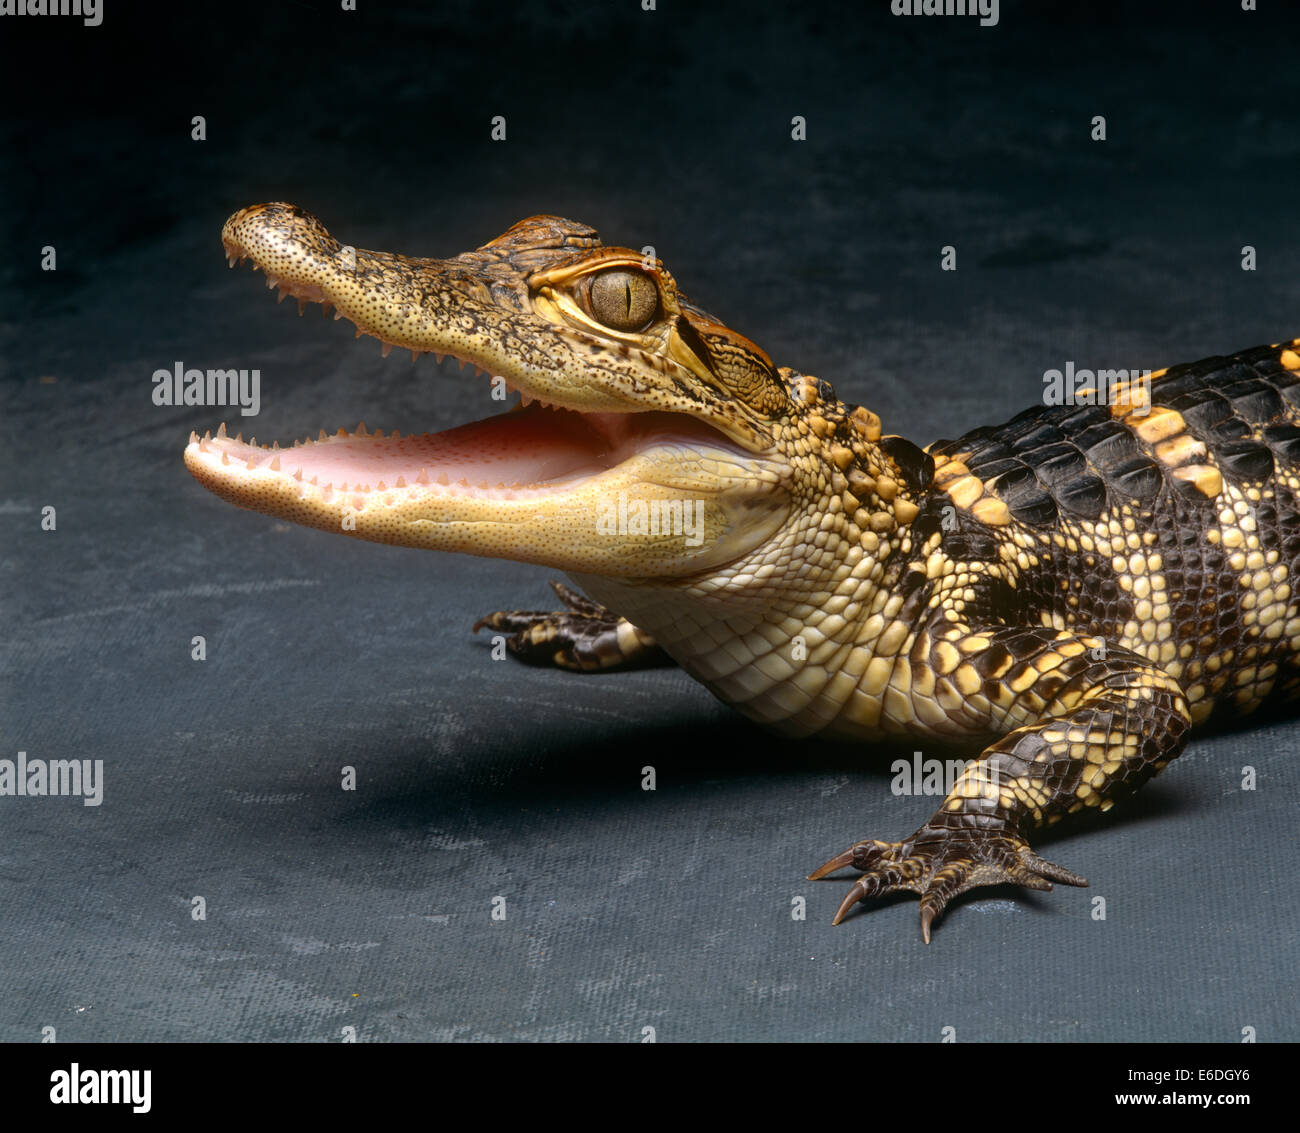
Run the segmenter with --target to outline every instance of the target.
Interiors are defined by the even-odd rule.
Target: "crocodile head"
[[[456,357],[522,397],[516,409],[441,433],[347,431],[272,449],[224,435],[191,437],[185,464],[203,485],[240,507],[377,542],[519,560],[566,570],[606,604],[627,606],[627,587],[686,586],[702,597],[726,587],[731,604],[770,604],[775,586],[825,597],[838,570],[872,573],[859,559],[887,557],[891,536],[917,514],[873,413],[841,404],[823,381],[774,365],[761,348],[687,301],[662,263],[623,247],[604,246],[590,227],[552,216],[531,217],[476,251],[445,259],[415,259],[340,245],[312,215],[290,204],[274,203],[245,208],[227,220],[222,237],[231,266],[246,257],[286,294],[330,307],[385,346]]]

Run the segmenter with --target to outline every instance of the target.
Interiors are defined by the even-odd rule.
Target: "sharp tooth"
[[[410,352],[412,357],[412,362],[417,363],[420,356],[420,352],[416,350],[412,349]]]
[[[196,432],[192,430],[190,434],[188,443],[193,444],[199,440],[198,436]]]
[[[272,451],[278,451],[280,448],[278,441],[273,441]]]
[[[275,288],[279,283],[278,279],[268,273],[266,279],[266,284],[269,290]]]
[[[342,483],[340,490],[342,492],[346,492],[348,489],[348,485],[345,479]]]
[[[449,486],[450,484],[449,478],[445,472],[440,472],[440,473],[437,479],[437,483],[443,486]]]
[[[288,296],[288,292],[281,290],[277,296],[277,304],[282,303]]]
[[[328,438],[323,428],[319,431],[318,441],[324,441]]]
[[[360,421],[357,428],[354,433],[354,435],[363,437],[369,435],[366,430],[364,421]]]
[[[457,486],[460,487],[468,488],[469,486],[466,478],[462,477],[461,479],[457,481]]]
[[[319,486],[318,483],[318,478],[315,474],[311,479],[310,483],[315,486]]]
[[[208,441],[206,440],[211,440],[211,431],[206,429],[204,435],[203,440]]]
[[[303,315],[307,301],[302,298],[298,298],[298,313],[300,318]]]
[[[225,423],[223,421],[219,427],[217,434],[217,439],[226,439],[227,436]]]
[[[256,446],[256,441],[255,436],[250,436],[250,439],[248,443],[250,447]]]
[[[235,268],[236,264],[236,257],[232,254],[228,254],[226,258],[227,258],[228,265],[231,269]]]
[[[417,483],[422,484],[429,484],[429,479],[427,469],[422,468],[420,473],[416,480]]]
[[[444,359],[444,355],[436,352],[434,353],[436,364],[440,365]]]
[[[385,341],[381,343],[381,355],[383,358],[387,358],[393,348],[392,344]]]
[[[400,489],[405,487],[406,483],[403,476],[399,475],[395,483],[395,487]]]
[[[466,360],[462,359],[457,359],[459,366],[459,370],[463,371],[463,369],[466,364]]]
[[[385,432],[381,429],[377,429],[372,432],[372,436],[376,438],[383,438]]]
[[[484,479],[479,482],[477,488],[481,490],[485,490],[489,488],[487,481]]]
[[[343,314],[340,309],[335,308],[333,315],[333,321],[337,321],[343,318]]]
[[[379,480],[377,484],[377,491],[383,491],[387,490],[387,486],[383,480]]]
[[[301,467],[292,475],[294,479],[299,481],[303,481],[303,471]]]
[[[254,457],[249,459],[246,465],[246,470],[254,470],[257,465],[257,458]]]
[[[199,447],[201,452],[206,453],[210,453],[211,451],[207,438],[199,441]]]
[[[281,471],[281,465],[279,456],[274,456],[269,465],[269,469],[273,471]]]
[[[223,449],[222,454],[222,465],[225,466],[229,465],[230,461],[227,453]]]
[[[521,407],[526,408],[535,400],[529,396],[529,395],[521,393]]]
[[[342,438],[347,438],[348,434],[345,428],[339,427],[335,435]]]
[[[504,490],[505,486],[503,480],[496,485],[498,490]]]
[[[242,431],[239,431],[236,436],[235,441],[238,445],[243,443],[242,438]]]
[[[321,303],[323,315],[328,318],[332,304],[327,300],[322,300]]]
[[[362,336],[363,332],[358,325],[354,338],[358,339]]]
[[[401,438],[400,430],[394,429],[391,435],[392,439],[396,440]]]

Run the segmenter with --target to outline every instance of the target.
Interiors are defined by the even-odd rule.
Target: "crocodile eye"
[[[658,290],[654,282],[645,274],[619,268],[601,273],[593,279],[590,289],[590,299],[593,315],[611,329],[627,332],[636,332],[645,329],[658,312]]]

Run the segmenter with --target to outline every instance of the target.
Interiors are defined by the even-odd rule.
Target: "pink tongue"
[[[455,483],[465,478],[471,486],[486,481],[489,485],[524,486],[598,472],[612,466],[612,446],[578,414],[531,407],[437,433],[397,438],[366,436],[340,437],[283,452],[285,468],[292,473],[300,465],[307,480],[317,476],[319,483],[375,485],[382,480],[391,486],[399,476],[412,483],[425,470],[432,481]]]

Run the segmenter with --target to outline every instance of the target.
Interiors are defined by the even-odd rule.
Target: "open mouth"
[[[300,498],[311,494],[328,503],[336,492],[352,495],[351,506],[361,510],[382,493],[390,504],[396,492],[408,497],[462,496],[506,500],[564,493],[654,449],[707,447],[746,455],[732,440],[707,423],[684,414],[663,411],[583,412],[533,398],[505,382],[508,393],[521,392],[520,403],[505,413],[437,433],[408,433],[342,429],[281,447],[228,436],[223,423],[214,436],[191,434],[186,460],[192,472],[213,491],[246,507],[250,486],[260,478],[291,479]],[[331,305],[322,290],[313,284],[277,278],[267,272],[267,287],[280,290],[277,300],[297,298],[300,315],[307,303],[321,303],[328,315]],[[245,258],[239,246],[225,245],[231,268]],[[384,358],[395,345],[380,338]],[[463,368],[468,361],[482,374],[474,360],[457,358]]]
[[[510,499],[533,494],[552,494],[576,487],[651,449],[675,447],[732,447],[727,439],[707,425],[683,415],[656,411],[627,413],[584,413],[536,404],[434,434],[367,431],[363,423],[352,433],[343,429],[282,448],[229,437],[223,425],[215,436],[190,435],[191,448],[213,467],[237,464],[245,484],[249,473],[289,476],[301,486],[352,493],[361,497],[393,490],[420,490],[428,493]]]

